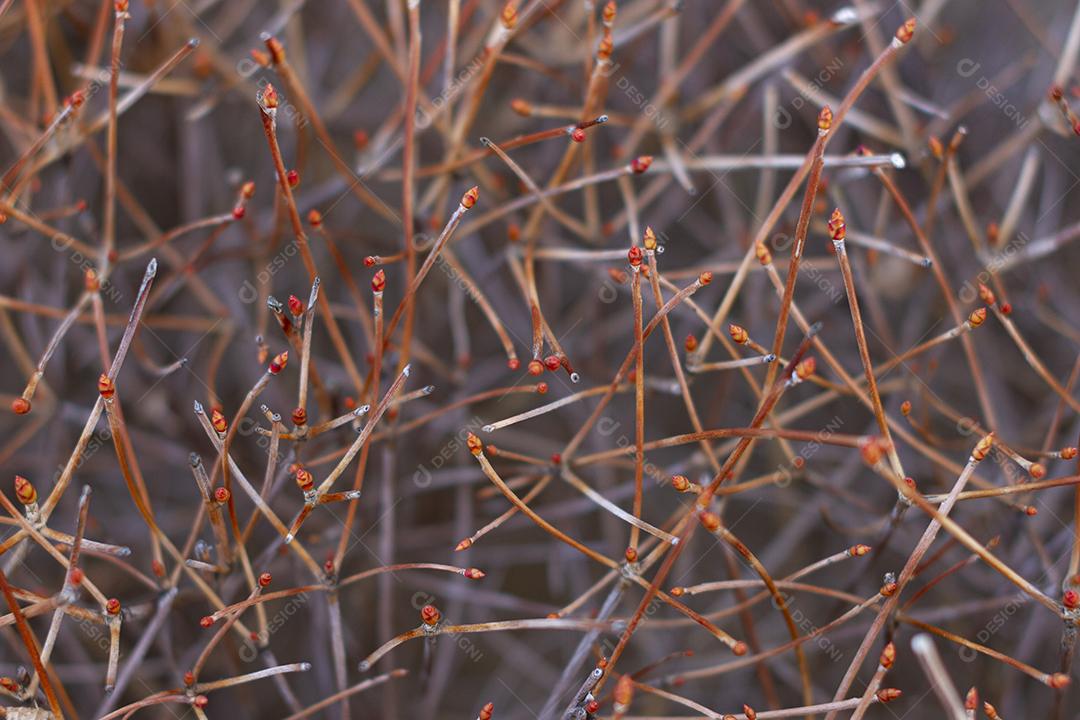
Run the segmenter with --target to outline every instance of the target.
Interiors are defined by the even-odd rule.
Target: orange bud
[[[747,331],[742,327],[733,323],[728,327],[729,334],[734,342],[741,345],[747,343],[749,339]]]
[[[478,456],[482,454],[483,450],[483,445],[479,438],[474,434],[470,432],[467,437],[467,447],[474,456]]]
[[[970,327],[975,328],[983,324],[987,316],[987,309],[984,307],[980,307],[970,313],[968,320]]]
[[[227,429],[227,420],[219,408],[213,408],[211,414],[211,424],[215,431],[223,435]]]
[[[511,101],[511,109],[516,113],[524,117],[530,117],[533,111],[532,105],[527,101],[521,98],[516,98]]]
[[[37,502],[37,493],[32,483],[22,476],[16,475],[14,479],[14,488],[17,499],[24,505],[30,505]]]
[[[828,227],[831,237],[834,242],[843,242],[846,238],[846,224],[845,219],[839,208],[835,208],[828,222]]]
[[[833,119],[833,114],[829,106],[825,104],[820,111],[818,117],[818,123],[819,131],[824,132],[828,132],[831,127]]]
[[[891,642],[884,647],[879,660],[880,666],[886,669],[891,668],[895,661],[896,653],[894,644]]]
[[[115,385],[113,380],[106,374],[102,373],[99,377],[97,386],[100,394],[103,398],[108,399],[112,398],[115,394]]]
[[[877,691],[876,695],[877,699],[882,703],[886,703],[894,700],[898,698],[902,695],[902,691],[895,688],[888,688]]]
[[[657,240],[654,232],[651,227],[647,226],[644,232],[643,241],[644,248],[649,251],[654,251],[657,246]]]
[[[610,0],[604,7],[602,11],[602,18],[604,23],[609,26],[613,24],[616,18],[617,10],[617,6],[615,0]]]
[[[518,18],[517,11],[512,2],[507,2],[502,11],[500,19],[503,26],[508,30],[512,29],[516,26]]]
[[[268,370],[271,374],[276,375],[280,373],[287,365],[288,359],[288,351],[283,351],[283,352],[275,356],[271,361],[269,365]]]
[[[262,105],[267,109],[275,109],[278,107],[279,101],[278,93],[272,84],[268,83],[262,93],[261,97]]]
[[[759,241],[755,247],[755,253],[757,259],[761,265],[769,265],[772,261],[772,257],[771,253],[765,244]]]
[[[471,209],[477,201],[479,197],[479,193],[478,186],[474,186],[466,191],[463,195],[460,202],[461,206],[467,209]]]
[[[597,50],[597,58],[600,60],[605,60],[609,59],[613,51],[614,46],[613,42],[613,38],[611,34],[610,29],[605,27],[603,36]]]
[[[711,532],[716,531],[720,526],[721,522],[719,516],[712,512],[704,511],[699,514],[699,520],[705,529]]]
[[[895,34],[896,40],[903,44],[909,43],[914,34],[917,22],[914,17],[905,21],[897,30]]]
[[[616,712],[624,712],[629,706],[632,701],[634,688],[632,679],[629,675],[625,674],[618,679],[614,690],[613,695]]]

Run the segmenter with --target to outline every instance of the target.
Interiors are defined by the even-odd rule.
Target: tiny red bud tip
[[[296,470],[295,477],[295,481],[298,487],[304,492],[310,491],[314,486],[314,479],[310,472],[301,467]]]
[[[570,132],[571,139],[575,142],[580,143],[585,140],[585,131],[581,128],[575,128]]]
[[[22,415],[29,413],[31,409],[31,403],[27,400],[20,397],[12,401],[11,407],[13,414]]]
[[[897,30],[894,37],[901,43],[906,44],[912,39],[916,28],[916,21],[914,17],[904,22]]]
[[[381,269],[374,274],[371,283],[372,291],[376,293],[381,293],[384,291],[386,283],[385,272]]]
[[[1063,673],[1055,673],[1048,678],[1047,683],[1048,686],[1054,689],[1061,689],[1067,687],[1070,683],[1070,677]]]
[[[529,362],[528,367],[528,371],[530,375],[537,376],[542,375],[544,367],[540,360],[534,359]]]
[[[441,612],[433,605],[428,604],[421,609],[421,619],[424,625],[431,626],[437,625],[441,619]]]
[[[259,586],[263,588],[267,587],[271,582],[272,578],[271,573],[265,572],[259,575],[258,582]]]
[[[631,162],[631,168],[633,173],[637,174],[641,174],[647,171],[653,162],[653,157],[649,155],[635,157]]]
[[[287,302],[290,312],[294,317],[298,317],[304,313],[304,303],[299,298],[294,295],[290,295]]]

